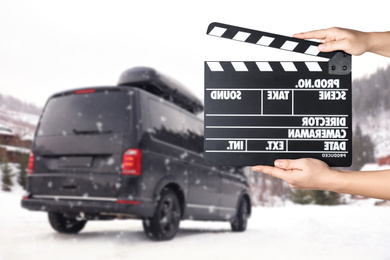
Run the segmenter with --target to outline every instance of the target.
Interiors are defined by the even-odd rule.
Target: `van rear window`
[[[129,117],[131,108],[130,97],[127,93],[119,92],[99,92],[95,93],[60,96],[50,99],[44,110],[39,126],[37,136],[65,135],[102,134],[117,133],[123,133],[127,124],[129,126]]]

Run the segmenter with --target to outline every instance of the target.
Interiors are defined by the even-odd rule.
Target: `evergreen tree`
[[[353,136],[353,152],[352,150],[353,156],[353,160],[352,169],[355,170],[360,170],[362,166],[364,166],[366,163],[375,162],[374,147],[375,149],[375,147],[369,135],[363,135],[361,130],[360,125],[357,125]]]
[[[8,164],[8,159],[6,154],[4,153],[3,152],[0,156],[0,160],[2,164],[1,166],[2,174],[2,190],[5,191],[11,191],[11,187],[13,186],[11,170]]]
[[[312,194],[313,196],[314,203],[320,205],[336,205],[340,204],[339,199],[340,199],[340,195],[338,193],[329,191],[318,190],[314,190]]]
[[[312,191],[308,190],[295,190],[291,191],[291,199],[294,203],[301,204],[303,205],[312,203],[313,201]]]
[[[365,118],[369,116],[374,116],[378,113],[382,111],[390,110],[390,94],[389,90],[390,82],[390,66],[386,67],[388,68],[378,69],[377,72],[367,77],[355,80],[352,82],[354,92],[352,96],[353,114],[361,118]]]
[[[17,182],[24,188],[22,189],[26,189],[27,183],[27,172],[28,160],[29,158],[27,154],[21,154],[19,158],[19,165],[18,163],[19,171]]]

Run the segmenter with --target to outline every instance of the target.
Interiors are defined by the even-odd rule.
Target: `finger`
[[[330,52],[334,51],[341,50],[348,52],[348,47],[349,49],[348,42],[345,40],[341,40],[337,41],[334,41],[325,43],[318,46],[320,51],[323,52]]]
[[[279,168],[287,170],[301,170],[300,164],[301,165],[299,158],[298,160],[296,160],[279,159],[275,161],[274,164],[277,168]]]
[[[317,30],[301,33],[294,34],[293,37],[303,39],[324,39],[328,36],[329,32],[328,29],[325,29],[321,30]]]
[[[285,180],[285,179],[287,176],[287,174],[285,170],[276,167],[259,165],[257,166],[252,167],[252,170],[255,171],[267,174],[273,177],[276,177]]]

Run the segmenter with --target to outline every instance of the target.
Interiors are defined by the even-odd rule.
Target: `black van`
[[[138,67],[124,71],[117,86],[85,88],[61,92],[50,97],[42,113],[35,135],[28,166],[28,194],[22,199],[22,206],[30,210],[47,211],[51,227],[61,233],[76,233],[82,230],[88,220],[95,220],[137,218],[142,219],[146,236],[156,240],[167,240],[175,237],[181,219],[231,221],[232,231],[244,231],[251,212],[251,203],[249,195],[249,185],[241,169],[237,168],[205,166],[203,159],[203,121],[195,115],[203,110],[202,102],[180,84],[150,68]]]

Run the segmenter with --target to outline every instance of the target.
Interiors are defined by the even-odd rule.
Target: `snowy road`
[[[152,242],[144,235],[140,221],[132,220],[124,220],[89,222],[84,230],[79,235],[66,235],[55,233],[48,224],[47,215],[42,212],[31,212],[20,208],[20,195],[0,193],[0,200],[2,205],[0,227],[0,260],[26,259],[30,260],[61,259],[103,260],[124,259],[234,259],[311,259],[349,259],[353,260],[364,259],[384,260],[390,258],[390,207],[358,206],[339,206],[331,207],[309,206],[290,206],[274,208],[255,207],[247,232],[242,233],[231,233],[229,223],[184,221],[178,234],[174,240],[166,242]]]

